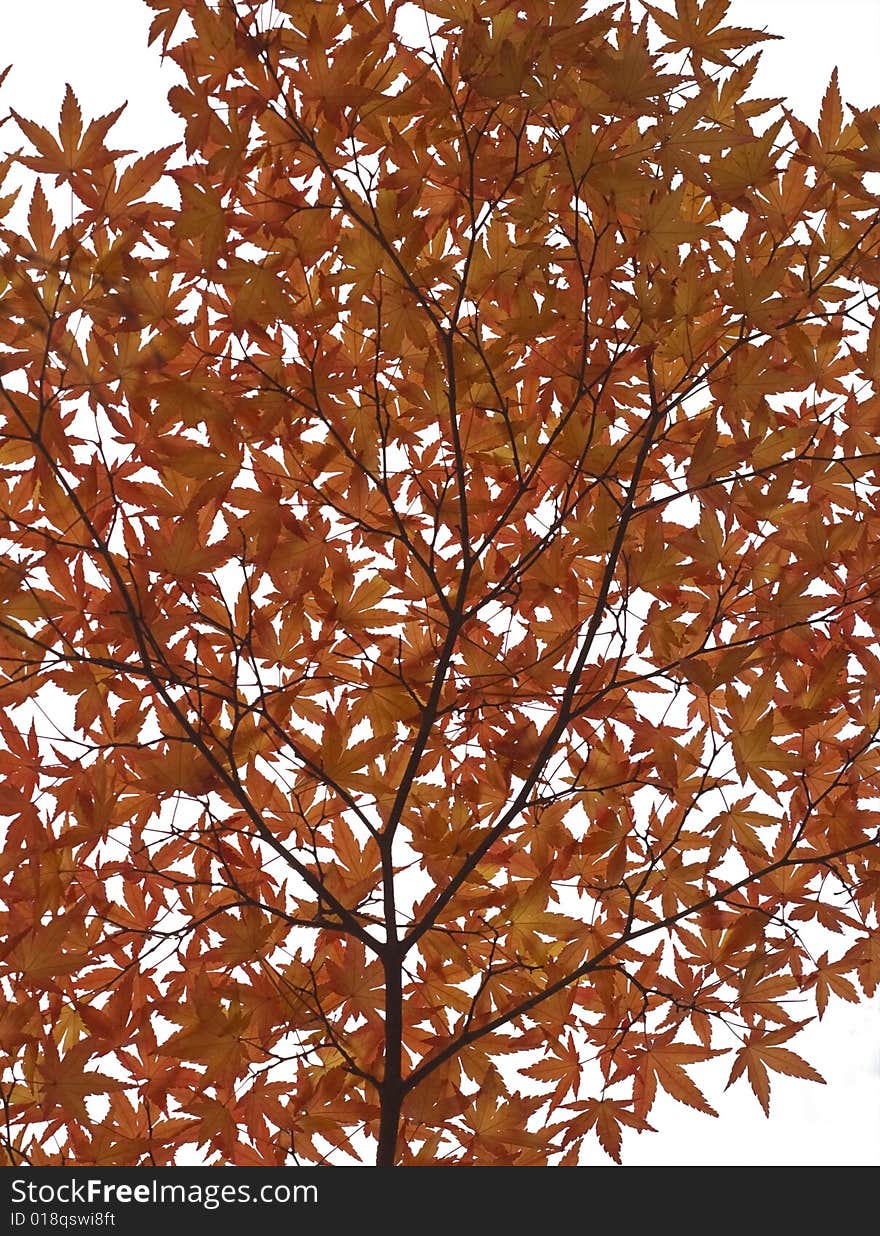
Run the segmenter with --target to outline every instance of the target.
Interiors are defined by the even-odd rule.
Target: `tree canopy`
[[[2,1152],[8,1165],[229,1163],[572,1164],[619,1157],[628,1130],[649,1130],[657,1091],[713,1115],[700,1067],[715,1058],[769,1110],[772,1073],[822,1081],[791,1041],[833,999],[855,1001],[879,986],[880,327],[879,109],[848,109],[833,75],[815,128],[751,89],[764,34],[727,25],[728,0],[600,6],[575,0],[274,0],[149,0],[154,45],[180,69],[168,100],[186,125],[183,149],[114,150],[114,114],[87,120],[69,86],[53,131],[13,111],[23,147],[2,166],[12,188],[0,203],[0,922]]]

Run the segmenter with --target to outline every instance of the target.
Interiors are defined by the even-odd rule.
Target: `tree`
[[[592,1136],[619,1162],[624,1129],[647,1130],[657,1089],[710,1114],[696,1067],[716,1057],[769,1108],[771,1072],[822,1081],[789,1041],[832,998],[856,1001],[880,982],[878,464],[879,109],[850,111],[832,77],[815,133],[777,101],[750,97],[761,33],[724,26],[727,0],[598,8],[575,0],[436,0],[420,6],[427,34],[414,40],[398,1],[150,0],[153,39],[183,72],[169,99],[186,124],[185,151],[123,152],[107,147],[117,113],[86,123],[68,86],[56,134],[13,112],[27,145],[3,169],[26,185],[26,219],[4,198],[0,457],[3,890],[2,1136],[6,1163],[154,1164],[318,1162],[556,1164],[592,1159]]]

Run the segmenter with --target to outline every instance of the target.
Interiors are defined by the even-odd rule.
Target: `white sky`
[[[880,1001],[869,1005],[831,1005],[822,1023],[815,1023],[790,1045],[808,1058],[827,1079],[827,1087],[772,1075],[771,1119],[765,1119],[757,1102],[742,1082],[719,1099],[716,1085],[708,1095],[722,1117],[716,1121],[661,1097],[650,1116],[658,1134],[624,1137],[624,1159],[630,1165],[880,1165]],[[142,0],[7,0],[0,16],[0,64],[15,65],[3,89],[0,114],[9,106],[42,123],[55,122],[66,81],[71,83],[87,115],[102,115],[127,99],[128,107],[114,133],[116,144],[141,150],[177,141],[181,126],[164,101],[170,77],[145,42],[151,14]],[[860,108],[880,103],[880,0],[732,0],[731,19],[737,25],[765,28],[785,36],[782,42],[768,43],[757,81],[758,94],[787,97],[794,111],[808,122],[814,121],[832,69],[839,67],[842,97]],[[10,123],[0,131],[0,148],[19,145],[18,133]],[[692,1070],[698,1084],[710,1074]],[[608,1162],[597,1148],[596,1163]]]

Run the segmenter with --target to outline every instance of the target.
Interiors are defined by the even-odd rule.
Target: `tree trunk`
[[[383,1081],[380,1094],[381,1110],[376,1166],[393,1166],[395,1161],[403,1093],[401,1072],[402,1056],[402,980],[401,961],[395,949],[389,949],[384,960],[385,986],[385,1064]]]
[[[402,1094],[393,1095],[383,1088],[379,1135],[376,1159],[376,1166],[394,1166],[396,1155]]]

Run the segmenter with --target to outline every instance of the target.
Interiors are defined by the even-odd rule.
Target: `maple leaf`
[[[648,4],[644,6],[668,40],[662,50],[672,52],[691,51],[698,63],[703,59],[722,65],[733,63],[727,52],[759,42],[781,37],[767,32],[722,25],[731,5],[731,0],[708,0],[703,5],[694,0],[676,0],[674,17],[655,5]]]
[[[621,1163],[622,1139],[622,1127],[630,1127],[642,1131],[653,1131],[653,1127],[620,1102],[609,1098],[602,1098],[567,1104],[569,1108],[580,1113],[568,1126],[566,1137],[581,1138],[589,1129],[594,1129],[602,1148],[617,1164]]]
[[[17,124],[38,151],[38,156],[22,156],[22,163],[36,171],[55,173],[57,182],[67,178],[74,173],[86,170],[94,172],[130,152],[106,150],[104,141],[125,108],[125,103],[109,114],[90,122],[84,129],[81,107],[68,83],[62,103],[59,122],[59,137],[55,138],[43,127],[12,111]]]
[[[778,1046],[795,1035],[804,1023],[799,1023],[795,1026],[785,1027],[769,1032],[758,1030],[751,1032],[745,1044],[738,1052],[728,1080],[728,1087],[745,1073],[753,1091],[768,1117],[770,1109],[770,1087],[769,1071],[825,1084],[825,1080],[811,1065],[790,1049]]]
[[[829,997],[833,994],[849,1002],[858,1002],[857,992],[851,981],[840,971],[839,966],[829,963],[827,951],[818,960],[815,979],[816,985],[816,999],[818,1016],[821,1019],[828,1005]]]
[[[635,1059],[634,1064],[638,1077],[638,1100],[635,1111],[642,1119],[649,1113],[655,1099],[657,1085],[678,1102],[714,1116],[718,1114],[687,1073],[684,1066],[710,1059],[722,1053],[718,1050],[696,1045],[660,1040],[644,1049]]]
[[[182,1028],[167,1039],[161,1046],[161,1055],[197,1062],[204,1067],[204,1080],[209,1081],[235,1075],[242,1057],[248,1051],[242,1041],[249,1019],[246,1013],[233,1005],[225,1006],[214,995],[204,977],[197,985],[193,1006],[182,1013],[174,1013],[174,1020],[184,1023]]]
[[[85,1100],[90,1095],[113,1093],[123,1088],[121,1082],[93,1070],[86,1070],[85,1066],[90,1061],[93,1049],[88,1040],[82,1040],[63,1055],[59,1055],[53,1040],[47,1040],[43,1046],[43,1053],[37,1064],[38,1081],[34,1084],[43,1115],[47,1117],[57,1114],[58,1109],[69,1113],[75,1118],[87,1124],[89,1116]]]
[[[41,983],[54,980],[75,969],[81,964],[81,956],[75,948],[64,948],[75,926],[65,916],[58,916],[45,925],[41,924],[7,945],[4,959],[6,964],[20,970],[26,982]]]
[[[553,1054],[523,1069],[523,1075],[545,1082],[554,1082],[555,1086],[552,1097],[554,1103],[560,1102],[571,1092],[576,1093],[581,1079],[583,1068],[577,1045],[573,1038],[569,1038],[564,1044],[553,1045]]]

